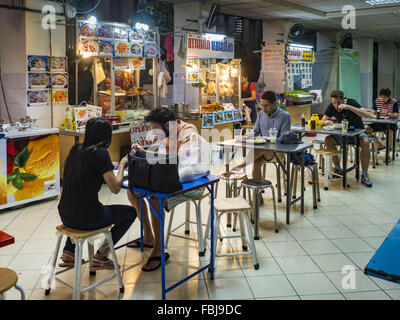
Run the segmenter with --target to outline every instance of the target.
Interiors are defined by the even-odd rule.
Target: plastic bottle
[[[306,124],[305,114],[303,113],[301,117],[301,123],[303,128],[305,128]]]

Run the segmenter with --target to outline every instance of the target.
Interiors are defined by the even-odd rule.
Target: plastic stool
[[[272,191],[274,211],[274,218],[275,232],[278,232],[277,222],[276,203],[274,187],[270,181],[262,179],[245,179],[242,183],[243,188],[253,191],[253,213],[252,213],[254,224],[254,239],[259,241],[259,199],[261,196],[261,191],[269,187]]]
[[[315,164],[306,166],[306,168],[310,170],[312,178],[313,198],[313,208],[317,210],[317,202],[321,202],[320,195],[319,176],[318,169],[318,165],[316,162]],[[293,164],[292,168],[291,179],[291,186],[290,190],[292,191],[292,196],[295,200],[296,196],[297,190],[297,181],[298,173],[301,169],[301,165],[299,165]]]
[[[171,230],[173,218],[176,210],[172,210],[168,226],[166,239],[165,240],[165,248],[169,247],[168,246],[170,236],[186,239],[199,242],[198,243],[199,256],[204,256],[205,254],[204,238],[203,237],[201,211],[201,201],[206,198],[211,198],[211,194],[207,192],[201,196],[202,197],[196,200],[192,199],[186,202],[186,218],[184,222],[172,230]],[[197,224],[197,232],[198,236],[197,239],[175,234],[173,232],[185,225],[185,234],[190,234],[189,224]],[[190,201],[195,205],[196,217],[196,222],[190,221]]]
[[[104,283],[112,279],[117,276],[118,281],[121,294],[124,292],[124,286],[123,284],[119,266],[117,260],[111,235],[110,230],[113,226],[109,226],[96,230],[81,230],[69,228],[63,225],[56,226],[58,233],[58,237],[56,246],[53,257],[51,272],[47,286],[45,290],[45,295],[49,295],[51,290],[51,282],[53,279],[58,280],[55,276],[73,268],[69,267],[55,273],[56,263],[61,242],[63,235],[68,236],[76,243],[75,254],[74,277],[74,283],[73,287],[69,287],[73,290],[73,300],[80,300],[80,294]],[[115,269],[109,271],[114,271],[112,275],[107,278],[81,290],[81,277],[82,259],[83,245],[87,240],[88,242],[89,261],[94,257],[94,246],[88,241],[102,234],[104,235],[110,250]],[[95,275],[95,271],[90,273],[90,275]],[[67,285],[63,282],[64,285]]]
[[[25,293],[22,287],[21,287],[17,284],[18,280],[18,276],[16,272],[10,269],[4,268],[0,268],[0,300],[5,300],[5,293],[13,287],[19,291],[21,295],[21,300],[25,300]]]
[[[250,217],[252,211],[252,207],[248,204],[246,200],[241,197],[237,198],[227,199],[216,199],[214,202],[215,215],[214,228],[214,243],[212,244],[214,247],[214,257],[230,256],[245,255],[252,255],[254,267],[257,271],[259,269],[259,265],[257,257],[253,234],[251,226]],[[239,216],[240,227],[241,235],[235,236],[224,236],[226,237],[219,236],[219,230],[220,222],[222,215],[231,212],[235,210]],[[251,250],[250,252],[237,252],[226,254],[217,254],[217,240],[218,238],[222,240],[228,238],[242,238],[242,246],[243,250],[247,251],[247,244]],[[246,221],[246,231],[244,225],[244,218]]]
[[[324,190],[328,190],[329,182],[329,177],[331,166],[331,160],[333,156],[341,156],[342,154],[342,152],[333,150],[332,151],[324,150],[320,150],[316,149],[315,152],[320,155],[322,155],[324,163],[324,173],[323,171],[324,177]]]

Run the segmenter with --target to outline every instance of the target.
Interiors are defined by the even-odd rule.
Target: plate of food
[[[135,29],[137,28],[132,28],[130,31],[130,41],[143,41],[143,35],[142,31]]]
[[[97,36],[96,31],[96,25],[91,24],[87,23],[83,23],[85,24],[81,24],[80,29],[80,35],[84,37],[95,37]]]
[[[259,144],[263,144],[267,142],[267,140],[263,138],[259,137],[258,138],[254,138],[248,139],[247,140],[248,143]]]
[[[116,54],[116,55],[120,56],[124,56],[128,55],[130,50],[129,49],[129,43],[125,42],[119,42],[116,46],[115,50]]]
[[[29,87],[32,88],[39,88],[37,87],[46,88],[49,84],[49,74],[45,73],[33,73],[29,74]]]
[[[89,53],[97,53],[98,49],[98,42],[96,41],[89,40],[85,40],[81,42],[80,50],[81,54],[82,52]]]
[[[155,42],[155,35],[153,31],[146,31],[144,34],[144,40],[147,42]]]
[[[51,81],[53,86],[56,87],[60,87],[65,88],[68,84],[68,79],[66,74],[53,74],[52,77],[52,81]]]
[[[111,25],[100,25],[98,28],[98,38],[109,39],[113,39],[113,26]]]
[[[156,46],[154,45],[146,45],[145,50],[145,56],[148,57],[156,57],[158,55],[158,51]]]
[[[340,123],[334,123],[333,125],[335,129],[342,129],[342,124]]]
[[[99,44],[99,55],[110,55],[112,56],[114,52],[114,47],[112,42],[101,41]]]
[[[141,44],[139,43],[132,43],[131,46],[130,50],[132,55],[137,56],[142,56],[143,54],[143,48]]]
[[[28,104],[31,105],[43,104],[47,104],[49,99],[49,95],[48,91],[31,91],[29,92],[28,93]]]
[[[326,125],[328,126],[324,126],[321,128],[325,131],[331,131],[336,129],[334,125]]]
[[[40,56],[29,56],[28,59],[28,70],[31,71],[48,71],[48,57]]]

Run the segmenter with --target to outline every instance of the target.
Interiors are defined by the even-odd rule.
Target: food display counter
[[[15,127],[8,127],[0,136],[0,210],[54,197],[60,195],[60,161],[59,138],[59,128],[48,129],[39,127],[28,129],[23,129]]]

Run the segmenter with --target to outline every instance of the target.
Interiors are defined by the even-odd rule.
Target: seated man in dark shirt
[[[328,107],[322,119],[322,125],[331,125],[335,119],[339,124],[343,119],[347,119],[349,123],[349,126],[353,126],[357,129],[364,129],[364,125],[361,117],[368,117],[370,113],[361,107],[361,105],[356,100],[344,98],[343,92],[339,90],[334,90],[331,94],[331,103]],[[362,169],[361,182],[368,187],[372,187],[372,183],[369,178],[368,174],[368,170],[370,159],[370,149],[368,135],[364,132],[359,135],[361,151],[360,157]],[[344,137],[331,135],[326,137],[325,142],[327,149],[333,150],[337,144],[343,145],[343,141]],[[335,166],[335,173],[339,175],[343,174],[338,157],[334,155],[333,162]],[[347,143],[355,144],[356,137],[347,137]]]

